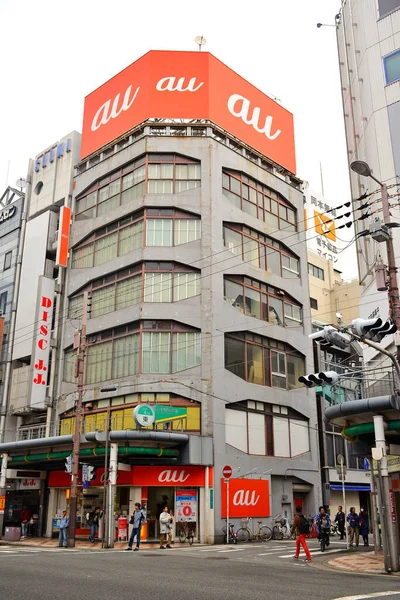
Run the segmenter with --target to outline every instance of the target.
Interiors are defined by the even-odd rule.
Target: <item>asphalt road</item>
[[[73,599],[92,600],[131,600],[136,597],[142,600],[180,600],[187,597],[191,600],[242,600],[272,599],[299,600],[300,595],[306,600],[331,600],[348,596],[353,600],[364,597],[384,598],[390,600],[400,599],[400,579],[396,578],[348,574],[319,569],[317,564],[310,565],[282,559],[255,559],[257,548],[245,550],[246,560],[240,562],[236,553],[200,552],[173,550],[144,550],[138,553],[117,551],[23,550],[4,550],[0,555],[0,598],[7,600],[69,600]],[[391,590],[398,592],[394,595],[370,595]]]

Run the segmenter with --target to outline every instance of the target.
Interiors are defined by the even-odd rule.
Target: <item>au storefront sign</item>
[[[232,478],[229,481],[229,518],[256,517],[270,517],[270,503],[269,480],[263,480]],[[221,478],[221,517],[226,519],[227,513],[227,486]]]
[[[167,486],[204,487],[206,480],[206,468],[199,466],[133,466],[133,485],[138,486]],[[209,469],[209,485],[212,485],[212,480],[213,476],[211,467]]]
[[[81,154],[82,159],[149,118],[182,119],[209,119],[260,152],[295,174],[296,168],[294,138],[293,115],[208,52],[150,51],[90,94],[85,99]]]

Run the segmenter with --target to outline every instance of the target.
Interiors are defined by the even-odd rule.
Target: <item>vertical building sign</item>
[[[30,398],[30,404],[31,408],[41,409],[45,408],[46,391],[49,367],[49,361],[51,342],[51,333],[54,303],[55,281],[40,275],[39,280],[34,333],[32,353],[32,374]]]
[[[58,234],[57,246],[56,265],[63,267],[67,267],[68,254],[69,236],[70,230],[71,212],[71,208],[63,206],[60,211],[60,218]]]

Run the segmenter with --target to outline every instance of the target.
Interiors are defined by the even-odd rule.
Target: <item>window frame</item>
[[[233,171],[229,169],[222,169],[222,189],[236,196],[239,200],[232,203],[248,214],[254,216],[263,222],[268,223],[266,213],[277,219],[277,230],[285,229],[289,231],[297,232],[297,209],[292,205],[278,192],[241,172]],[[239,191],[232,190],[232,179],[239,183]],[[245,203],[255,206],[255,214],[246,209]],[[288,217],[288,208],[293,214],[293,221],[290,221]],[[286,219],[282,216],[284,209],[286,212]],[[230,186],[226,187],[227,178]],[[276,211],[273,210],[276,204]],[[283,227],[281,222],[284,223]]]
[[[297,302],[289,295],[283,291],[255,279],[244,276],[224,275],[224,299],[243,314],[247,314],[246,309],[246,289],[260,294],[260,320],[280,326],[285,327],[295,327],[295,325],[289,325],[286,321],[285,306],[295,307],[300,310],[301,320],[292,317],[291,320],[296,321],[299,326],[303,327],[303,308],[301,304]],[[230,302],[226,295],[226,282],[232,283],[242,287],[242,309]],[[270,297],[282,302],[282,314],[283,316],[282,323],[275,323],[269,319],[270,308]]]
[[[399,68],[399,73],[397,77],[396,78],[389,81],[388,79],[387,64],[388,59],[389,59],[395,55],[399,55],[399,66],[400,64],[400,49],[396,49],[396,50],[387,55],[383,57],[384,70],[385,78],[385,83],[386,85],[390,85],[400,80],[400,70]]]
[[[201,186],[201,161],[179,154],[159,154],[149,153],[137,158],[123,167],[100,179],[87,190],[76,198],[74,216],[75,221],[90,218],[95,218],[105,213],[99,211],[99,207],[118,196],[118,201],[115,206],[107,207],[106,212],[126,203],[123,199],[123,194],[142,185],[142,189],[132,200],[148,194],[157,194],[165,192],[150,192],[150,182],[172,181],[172,189],[167,194],[182,193],[179,189],[184,181],[192,185],[188,185],[187,191]],[[172,177],[166,178],[149,177],[150,166],[164,166],[172,164]],[[178,167],[191,165],[198,167],[199,171],[198,177],[191,177],[187,179],[177,177]],[[126,176],[132,174],[144,168],[143,176],[137,180],[133,177],[131,185],[124,187],[123,183]],[[80,209],[80,204],[84,205],[92,194],[94,194],[94,201],[90,200],[90,205]],[[117,193],[110,188],[119,181]],[[101,195],[109,189],[107,197],[101,199]],[[86,217],[81,217],[86,213],[89,213]]]
[[[312,263],[308,262],[308,274],[313,276],[321,280],[321,281],[325,281],[325,272],[323,268],[317,266]]]
[[[9,251],[7,251],[4,256],[4,266],[3,271],[9,270],[11,268],[12,264],[12,257],[13,251],[11,250]]]
[[[0,293],[0,309],[2,316],[4,316],[6,312],[7,302],[8,291],[7,291]]]

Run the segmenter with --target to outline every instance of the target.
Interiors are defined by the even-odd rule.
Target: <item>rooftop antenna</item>
[[[199,47],[199,51],[201,51],[202,47],[202,45],[205,45],[207,41],[205,37],[203,36],[196,36],[194,40],[195,42]]]

